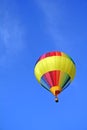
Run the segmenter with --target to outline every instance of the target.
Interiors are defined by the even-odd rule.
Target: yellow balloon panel
[[[72,61],[73,60],[69,60],[71,59],[63,56],[51,56],[53,57],[48,57],[44,59],[43,59],[36,64],[34,72],[35,72],[36,77],[39,82],[40,82],[40,80],[43,75],[44,74],[50,71],[55,70],[59,70],[68,74],[69,74],[69,75],[71,78],[72,81],[75,75],[76,70],[75,65]]]

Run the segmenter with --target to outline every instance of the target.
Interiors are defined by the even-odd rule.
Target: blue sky
[[[87,48],[87,0],[58,0],[60,1],[52,0],[25,0],[27,1],[21,0],[0,0],[0,130],[47,130],[47,129],[51,130],[55,129],[64,130],[87,130],[87,84],[86,82],[87,64],[86,52]],[[55,103],[53,95],[48,92],[41,87],[36,80],[34,73],[34,67],[35,63],[39,56],[46,52],[55,50],[62,51],[66,53],[72,57],[76,64],[77,71],[76,76],[74,80],[70,86],[63,92],[59,96],[59,100],[60,100],[58,104]]]

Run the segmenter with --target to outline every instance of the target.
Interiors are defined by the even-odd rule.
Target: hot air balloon
[[[53,52],[49,52],[45,54],[44,54],[41,56],[40,57],[37,61],[35,65],[34,72],[36,78],[41,85],[42,86],[50,92],[55,96],[55,102],[58,102],[58,94],[60,94],[64,89],[68,87],[74,78],[76,71],[76,67],[74,62],[71,57],[70,57],[66,54],[62,52],[55,51]]]

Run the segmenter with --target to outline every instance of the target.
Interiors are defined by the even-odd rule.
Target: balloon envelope
[[[76,67],[74,62],[71,57],[70,57],[66,54],[62,52],[55,51],[53,52],[49,52],[45,54],[42,55],[38,60],[35,65],[34,71],[36,78],[41,85],[49,91],[55,96],[56,96],[70,84],[74,78],[76,71]]]

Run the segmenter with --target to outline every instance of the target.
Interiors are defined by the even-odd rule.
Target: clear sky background
[[[60,130],[87,130],[87,81],[86,83],[87,77],[86,75],[87,71],[87,0],[0,0],[0,130],[55,130],[53,129]],[[76,64],[77,71],[75,79],[69,87],[59,95],[59,102],[57,105],[54,101],[54,96],[39,85],[34,75],[34,67],[35,63],[39,56],[46,52],[55,50],[62,51],[66,53],[72,57]]]

